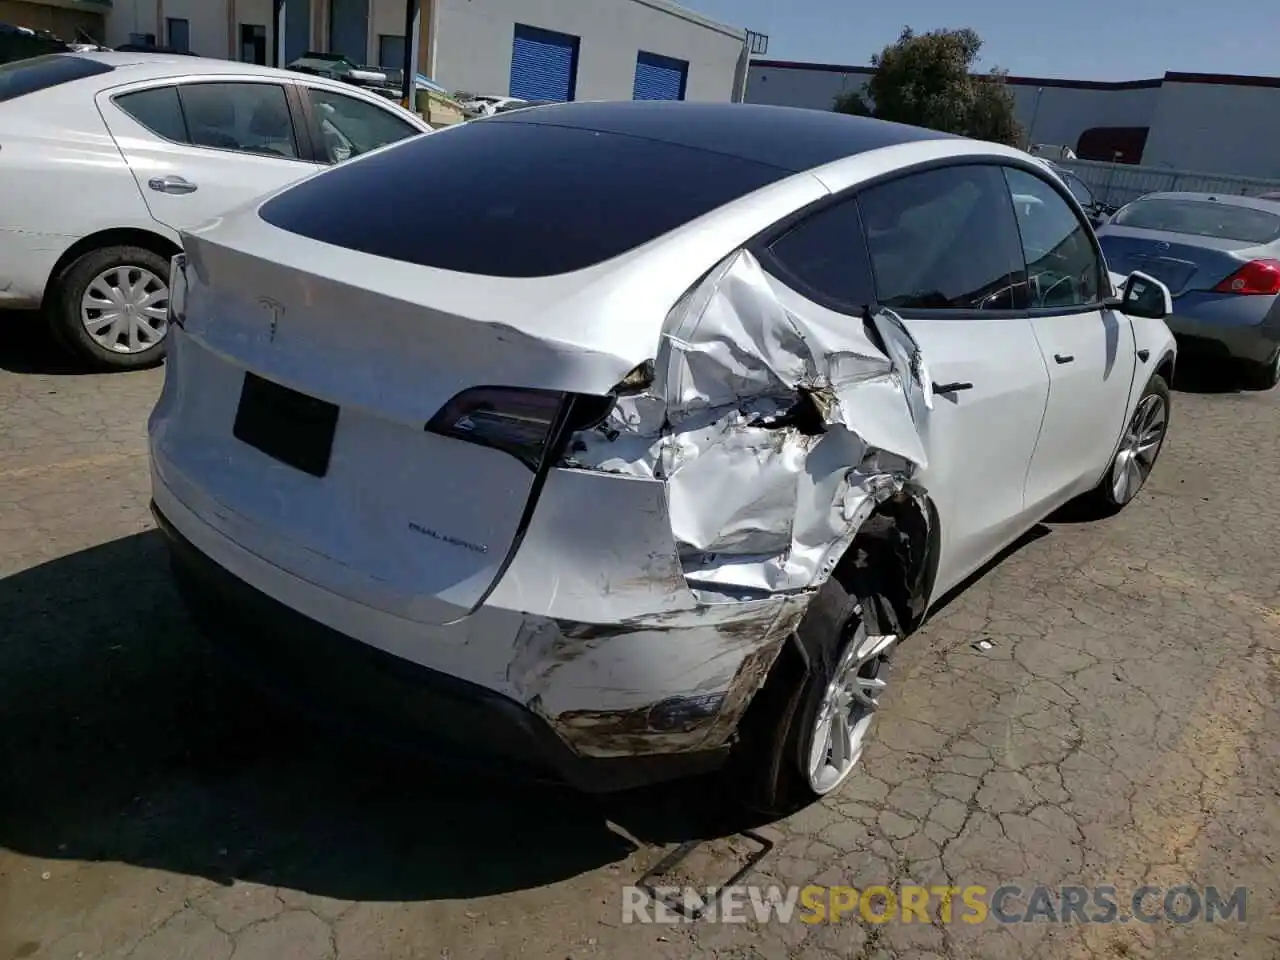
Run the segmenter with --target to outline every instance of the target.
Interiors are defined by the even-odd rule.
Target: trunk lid
[[[635,298],[618,305],[625,333],[598,321],[607,296],[582,296],[583,279],[509,280],[448,274],[295,239],[266,255],[259,242],[235,246],[188,235],[184,331],[173,353],[166,392],[152,426],[153,443],[181,484],[193,485],[211,505],[225,530],[227,511],[260,542],[280,542],[280,558],[302,555],[334,565],[334,584],[360,574],[378,594],[404,598],[400,612],[424,622],[446,623],[464,616],[486,597],[515,545],[536,487],[534,470],[507,452],[427,431],[425,426],[453,397],[470,388],[495,386],[603,395],[656,348],[665,311],[640,319]]]
[[[1266,255],[1263,249],[1250,242],[1210,237],[1195,237],[1164,231],[1108,225],[1097,234],[1110,270],[1125,275],[1139,270],[1163,282],[1175,297],[1184,292],[1210,290],[1256,256]]]

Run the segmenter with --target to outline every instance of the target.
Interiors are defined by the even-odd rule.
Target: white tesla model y
[[[736,104],[598,103],[545,106],[487,118],[377,151],[292,186],[187,235],[171,281],[173,338],[163,394],[150,420],[154,504],[184,596],[205,630],[264,675],[320,698],[329,717],[387,720],[598,792],[709,769],[733,757],[770,808],[783,809],[832,791],[854,770],[887,678],[886,659],[938,598],[1055,508],[1080,497],[1103,513],[1121,508],[1141,489],[1165,438],[1175,345],[1164,323],[1169,291],[1149,277],[1111,278],[1085,214],[1053,172],[1016,150],[899,125],[821,112]]]

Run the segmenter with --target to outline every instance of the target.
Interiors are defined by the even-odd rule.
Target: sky
[[[1015,75],[1110,81],[1155,78],[1169,71],[1275,76],[1280,73],[1280,44],[1274,18],[1263,14],[1266,4],[1251,0],[1216,0],[1211,4],[1192,4],[1187,0],[968,0],[902,0],[898,2],[856,2],[836,0],[681,0],[683,5],[722,22],[769,35],[767,58],[862,65],[909,25],[918,32],[945,27],[973,27],[984,40],[980,68],[1000,67]]]

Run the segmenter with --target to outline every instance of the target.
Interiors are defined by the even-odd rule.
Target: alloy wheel
[[[105,349],[117,353],[138,354],[160,343],[166,335],[169,291],[166,282],[149,269],[135,265],[118,265],[101,272],[87,286],[81,302],[81,319],[91,338]]]
[[[1148,394],[1138,405],[1123,438],[1113,465],[1112,476],[1112,497],[1118,505],[1126,504],[1140,491],[1150,473],[1165,437],[1168,415],[1165,399],[1157,394]]]
[[[859,761],[878,706],[880,694],[886,686],[885,669],[887,657],[899,639],[897,635],[870,635],[860,617],[855,631],[846,645],[820,703],[811,732],[807,774],[810,787],[816,795],[825,795],[839,787],[850,775]]]

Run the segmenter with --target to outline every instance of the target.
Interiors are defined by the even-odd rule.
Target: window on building
[[[183,53],[190,53],[190,27],[188,19],[178,18],[166,18],[166,35],[168,39],[167,44],[172,50]]]
[[[689,64],[685,61],[645,51],[638,51],[633,87],[633,100],[683,100],[685,96]]]
[[[242,62],[266,65],[267,61],[267,34],[265,25],[253,24],[240,24],[240,58]]]
[[[1026,301],[1026,270],[1017,226],[1002,171],[994,166],[964,164],[901,177],[861,192],[860,201],[879,301],[886,306],[907,309],[1000,310],[1024,308]]]
[[[156,46],[156,35],[153,33],[129,33],[129,44],[139,46]]]
[[[385,68],[403,69],[405,52],[405,37],[400,35],[380,35],[378,45],[379,55],[378,66]]]

